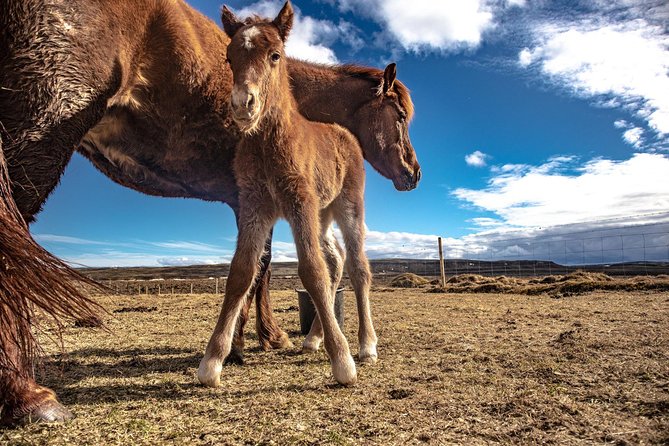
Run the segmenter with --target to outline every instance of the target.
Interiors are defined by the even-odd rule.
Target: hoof
[[[55,399],[50,399],[45,401],[36,408],[33,409],[26,414],[16,416],[12,416],[8,414],[0,421],[0,426],[16,426],[37,423],[53,423],[64,422],[74,418],[72,413]]]
[[[71,412],[56,400],[47,400],[44,404],[33,410],[27,415],[23,417],[25,423],[45,422],[49,423],[62,422],[72,419],[74,417]]]
[[[359,361],[361,364],[370,365],[376,364],[378,360],[378,356],[376,355],[369,355],[365,356],[359,355]]]
[[[198,371],[198,378],[200,382],[204,385],[208,387],[220,387],[220,375],[222,371],[222,361],[214,359],[207,359],[205,356],[200,363]]]
[[[357,374],[354,359],[349,355],[342,363],[338,364],[332,364],[332,372],[335,379],[339,384],[346,386],[350,386],[354,384],[357,380]]]
[[[318,351],[320,346],[321,340],[320,338],[316,337],[311,337],[311,339],[308,335],[303,342],[302,348],[302,352],[305,353],[314,353]]]
[[[287,334],[288,333],[282,332],[281,336],[278,339],[270,340],[270,344],[273,349],[280,349],[293,348],[294,346],[292,342],[290,340]]]
[[[233,348],[230,353],[226,358],[224,362],[225,365],[231,365],[229,364],[238,365],[243,365],[244,363],[244,356],[242,351]]]

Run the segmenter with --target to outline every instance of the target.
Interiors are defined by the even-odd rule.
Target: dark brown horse
[[[258,271],[257,265],[263,251],[265,235],[280,217],[287,219],[293,232],[298,254],[298,272],[302,283],[314,301],[324,333],[325,347],[331,362],[333,375],[340,384],[349,385],[356,381],[356,368],[347,342],[336,321],[333,309],[335,291],[341,277],[343,260],[331,231],[332,220],[337,222],[344,237],[348,259],[348,269],[358,302],[360,326],[360,359],[375,361],[377,339],[372,322],[368,299],[371,275],[364,251],[364,161],[361,148],[353,135],[339,125],[309,121],[301,115],[290,88],[284,45],[293,23],[293,7],[288,1],[273,21],[258,18],[241,22],[224,6],[222,20],[224,28],[231,40],[226,53],[234,78],[231,100],[232,117],[244,134],[236,149],[234,169],[239,192],[239,232],[236,250],[232,260],[220,317],[199,367],[198,376],[203,385],[218,386],[224,360],[230,351],[236,320]]]
[[[215,24],[178,0],[102,0],[94,2],[79,0],[4,0],[0,5],[0,141],[0,160],[7,166],[0,179],[0,391],[1,423],[12,423],[27,416],[34,419],[57,420],[70,416],[51,391],[35,383],[32,364],[37,347],[31,335],[33,306],[55,316],[90,317],[96,310],[70,283],[75,275],[31,240],[25,222],[31,222],[56,184],[76,147],[112,180],[141,192],[161,196],[189,197],[225,202],[238,211],[237,191],[230,164],[240,135],[226,108],[233,82],[229,69],[220,63],[230,40]],[[376,93],[384,81],[382,71],[352,67],[326,67],[290,60],[288,65],[300,110],[311,119],[339,123],[357,135],[367,160],[402,191],[414,188],[421,174],[406,131],[406,117],[412,113],[408,91],[396,81],[390,95],[379,97]],[[273,324],[266,294],[270,255],[266,252],[257,290],[261,338],[278,346],[286,341],[284,333]]]

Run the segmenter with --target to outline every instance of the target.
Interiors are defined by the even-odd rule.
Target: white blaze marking
[[[242,35],[244,39],[244,41],[243,45],[246,49],[250,50],[250,49],[254,48],[254,43],[253,45],[252,39],[259,34],[260,34],[260,32],[258,28],[254,26],[252,26],[243,31]]]

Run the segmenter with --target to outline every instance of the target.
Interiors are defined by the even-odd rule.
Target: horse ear
[[[274,19],[273,24],[278,28],[281,39],[285,42],[292,27],[293,23],[293,18],[294,14],[292,6],[290,2],[291,1],[287,1],[281,10],[276,18]]]
[[[239,29],[245,25],[238,20],[234,13],[225,5],[224,5],[221,12],[221,19],[223,26],[224,30],[228,36],[228,37],[232,38]]]
[[[397,72],[395,63],[391,63],[385,68],[384,75],[383,92],[384,94],[391,90],[394,84],[396,77]]]

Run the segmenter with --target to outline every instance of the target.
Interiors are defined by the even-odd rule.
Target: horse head
[[[365,100],[357,109],[353,117],[353,131],[360,141],[365,157],[378,172],[385,177],[392,180],[396,189],[402,191],[413,190],[421,179],[421,169],[415,152],[410,140],[408,126],[413,116],[413,105],[407,87],[396,79],[396,63],[391,63],[385,69],[382,76],[378,80],[371,97]],[[349,70],[360,70],[362,74],[371,74],[371,70],[360,67],[348,67]]]
[[[250,133],[255,131],[265,115],[274,107],[279,108],[285,97],[285,93],[290,91],[285,63],[284,44],[292,26],[293,18],[293,9],[288,1],[272,22],[255,17],[242,22],[225,6],[222,11],[222,20],[225,32],[232,39],[227,48],[227,59],[233,74],[233,87],[230,101],[233,118],[243,132]]]

